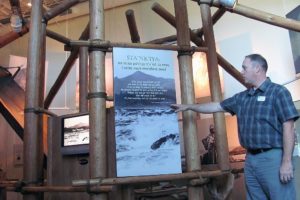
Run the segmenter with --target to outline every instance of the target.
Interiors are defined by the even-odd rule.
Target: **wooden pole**
[[[134,43],[140,43],[140,38],[137,27],[135,19],[134,12],[133,10],[127,10],[125,14],[126,14],[126,17],[130,33],[131,37],[131,41]]]
[[[70,41],[70,39],[65,37],[66,36],[63,36],[57,33],[50,30],[46,30],[46,35],[51,38],[57,41],[66,44],[64,45],[68,45]]]
[[[232,8],[225,8],[229,11],[243,16],[263,22],[283,28],[285,28],[289,30],[293,30],[299,32],[300,32],[300,22],[296,20],[290,19],[289,19],[275,15],[265,12],[236,3],[236,5]],[[220,0],[192,0],[202,4],[208,4],[217,7],[222,7],[222,6],[219,1]]]
[[[25,34],[28,33],[29,29],[30,28],[26,25],[25,24],[22,28],[21,32],[17,33],[13,31],[11,31],[2,36],[0,36],[0,48],[1,48],[12,42]]]
[[[89,76],[89,111],[90,115],[89,119],[90,125],[90,145],[89,143],[90,151],[90,178],[100,177],[107,178],[107,158],[106,129],[107,131],[106,122],[106,99],[104,94],[106,90],[105,83],[105,53],[95,49],[91,49],[89,57],[90,59],[89,67],[90,65]],[[89,5],[90,15],[90,40],[104,40],[104,0],[91,0]],[[98,195],[91,195],[92,200],[107,200],[107,194],[100,194]]]
[[[88,103],[87,99],[88,91],[88,48],[86,47],[80,47],[79,60],[79,111],[82,112],[87,112],[88,110]]]
[[[105,186],[93,186],[89,188],[86,186],[80,186],[76,187],[72,186],[25,186],[21,188],[22,192],[34,193],[45,192],[82,192],[101,193],[105,193],[110,192],[113,190],[113,186],[107,185]],[[17,187],[11,186],[7,186],[6,189],[8,191],[16,191]]]
[[[118,42],[116,43],[114,42],[94,40],[82,41],[84,40],[76,40],[78,41],[72,40],[74,41],[70,41],[70,46],[83,46],[99,48],[103,50],[104,51],[111,51],[113,47],[135,48],[154,49],[160,49],[178,51],[189,51],[202,52],[206,52],[208,48],[204,47],[179,46],[169,45],[163,45],[151,44],[131,43],[122,43]]]
[[[42,29],[41,36],[42,34],[41,44],[42,48],[39,50],[43,53],[42,54],[40,61],[40,65],[41,67],[40,71],[39,98],[39,107],[42,111],[46,111],[44,113],[39,115],[39,134],[40,132],[42,138],[42,142],[40,144],[41,151],[39,152],[40,154],[40,158],[42,161],[42,165],[41,172],[40,172],[43,176],[43,181],[44,179],[44,169],[48,169],[46,168],[47,158],[47,153],[48,148],[47,143],[47,117],[46,115],[50,114],[50,115],[54,114],[45,109],[44,109],[45,89],[45,80],[46,69],[45,65],[46,59],[46,31],[47,25],[48,24],[43,21],[42,22]]]
[[[48,21],[55,17],[61,13],[67,10],[78,3],[81,0],[63,0],[65,1],[61,2],[56,6],[48,11],[44,14],[43,19],[46,21]]]
[[[239,14],[246,17],[257,20],[263,22],[280,27],[290,30],[294,30],[295,31],[300,32],[300,23],[299,21],[278,16],[265,12],[248,7],[245,6],[240,4],[236,4],[236,5],[231,11],[234,13]]]
[[[159,182],[168,181],[185,180],[201,178],[205,178],[218,177],[218,176],[230,173],[230,171],[222,171],[218,170],[210,171],[203,171],[197,170],[199,171],[184,172],[186,173],[176,174],[155,175],[149,176],[142,176],[128,177],[110,178],[100,179],[80,180],[76,180],[72,181],[72,185],[74,186],[95,185],[118,185],[135,184],[144,183]]]
[[[186,168],[188,172],[202,169],[201,168],[199,149],[197,135],[196,121],[196,117],[195,112],[188,111],[183,113],[183,128],[184,142],[186,162]],[[180,76],[181,92],[182,104],[195,104],[195,99],[192,68],[192,54],[189,52],[178,52]],[[176,18],[177,36],[177,41],[179,46],[190,46],[190,32],[188,24],[188,20],[187,11],[186,1],[178,0],[174,0],[175,14]],[[188,195],[189,199],[197,200],[203,199],[203,191],[201,187],[188,186]]]
[[[38,0],[32,0],[31,22],[30,27],[31,32],[30,33],[28,59],[27,65],[26,86],[25,104],[24,133],[24,166],[23,171],[24,181],[28,183],[32,186],[37,185],[43,178],[42,172],[43,168],[41,156],[40,157],[42,150],[40,144],[42,141],[42,135],[39,129],[39,115],[33,112],[32,113],[32,109],[39,107],[40,95],[40,85],[42,80],[40,79],[41,69],[41,61],[43,57],[41,49],[43,49],[43,39],[42,23],[41,25],[42,17],[42,1]],[[24,194],[23,199],[26,200],[38,200],[41,196],[37,193],[33,194]]]
[[[217,54],[217,56],[219,63],[223,68],[226,71],[237,80],[242,84],[247,87],[247,85],[244,80],[240,72],[233,67],[229,62],[224,59],[221,55]],[[176,21],[175,17],[160,5],[158,3],[154,3],[152,7],[152,11],[153,10],[169,23],[174,27],[176,28]],[[198,46],[202,46],[205,44],[204,43],[200,37],[197,36],[200,34],[202,34],[203,30],[202,29],[198,29],[195,31],[191,31],[193,30],[189,29],[190,31],[191,40]],[[219,19],[222,13],[221,10],[219,14],[219,12],[215,15],[214,19],[217,20]]]
[[[226,9],[222,7],[220,8],[213,14],[212,19],[212,24],[214,24],[225,14],[226,10]],[[195,33],[198,37],[202,37],[203,35],[203,28],[199,28],[201,29],[197,29],[192,32]]]
[[[200,4],[201,13],[203,28],[204,32],[205,42],[209,50],[207,54],[208,73],[210,86],[211,96],[213,102],[218,102],[222,101],[222,94],[219,74],[217,58],[216,48],[213,29],[211,18],[211,13],[209,4]],[[214,119],[216,134],[217,158],[219,167],[222,170],[226,170],[230,169],[229,160],[229,156],[228,143],[227,139],[225,121],[225,117],[224,113],[213,113]]]
[[[79,48],[74,48],[76,49],[73,49],[62,70],[59,75],[57,79],[49,91],[49,92],[45,100],[44,105],[45,108],[48,109],[52,101],[59,90],[61,86],[66,78],[72,67],[78,57],[79,52]],[[88,39],[89,35],[89,24],[88,24],[85,29],[82,33],[80,37],[80,39]]]

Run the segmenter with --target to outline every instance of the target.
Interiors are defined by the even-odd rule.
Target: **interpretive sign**
[[[113,54],[114,76],[115,128],[117,167],[117,177],[128,176],[151,175],[181,173],[181,161],[179,131],[177,115],[170,107],[171,104],[176,102],[173,56],[172,51],[124,48],[113,48]]]

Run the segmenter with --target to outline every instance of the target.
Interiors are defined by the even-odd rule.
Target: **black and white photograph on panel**
[[[117,177],[130,176],[167,174],[181,173],[181,160],[179,130],[177,118],[177,114],[170,108],[170,104],[176,103],[176,98],[174,74],[174,59],[172,51],[124,48],[113,48],[114,82],[115,128],[117,167]]]
[[[75,116],[63,118],[63,146],[67,146],[80,145],[89,144],[89,114],[79,116]]]

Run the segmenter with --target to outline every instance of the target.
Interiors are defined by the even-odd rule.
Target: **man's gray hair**
[[[255,62],[261,66],[265,72],[267,72],[268,66],[267,62],[265,58],[259,54],[252,54],[245,56],[245,58],[248,58],[252,61],[250,62]]]

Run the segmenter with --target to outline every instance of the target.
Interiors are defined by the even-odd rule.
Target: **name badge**
[[[258,96],[257,99],[257,101],[261,102],[265,101],[266,97],[264,96]]]

